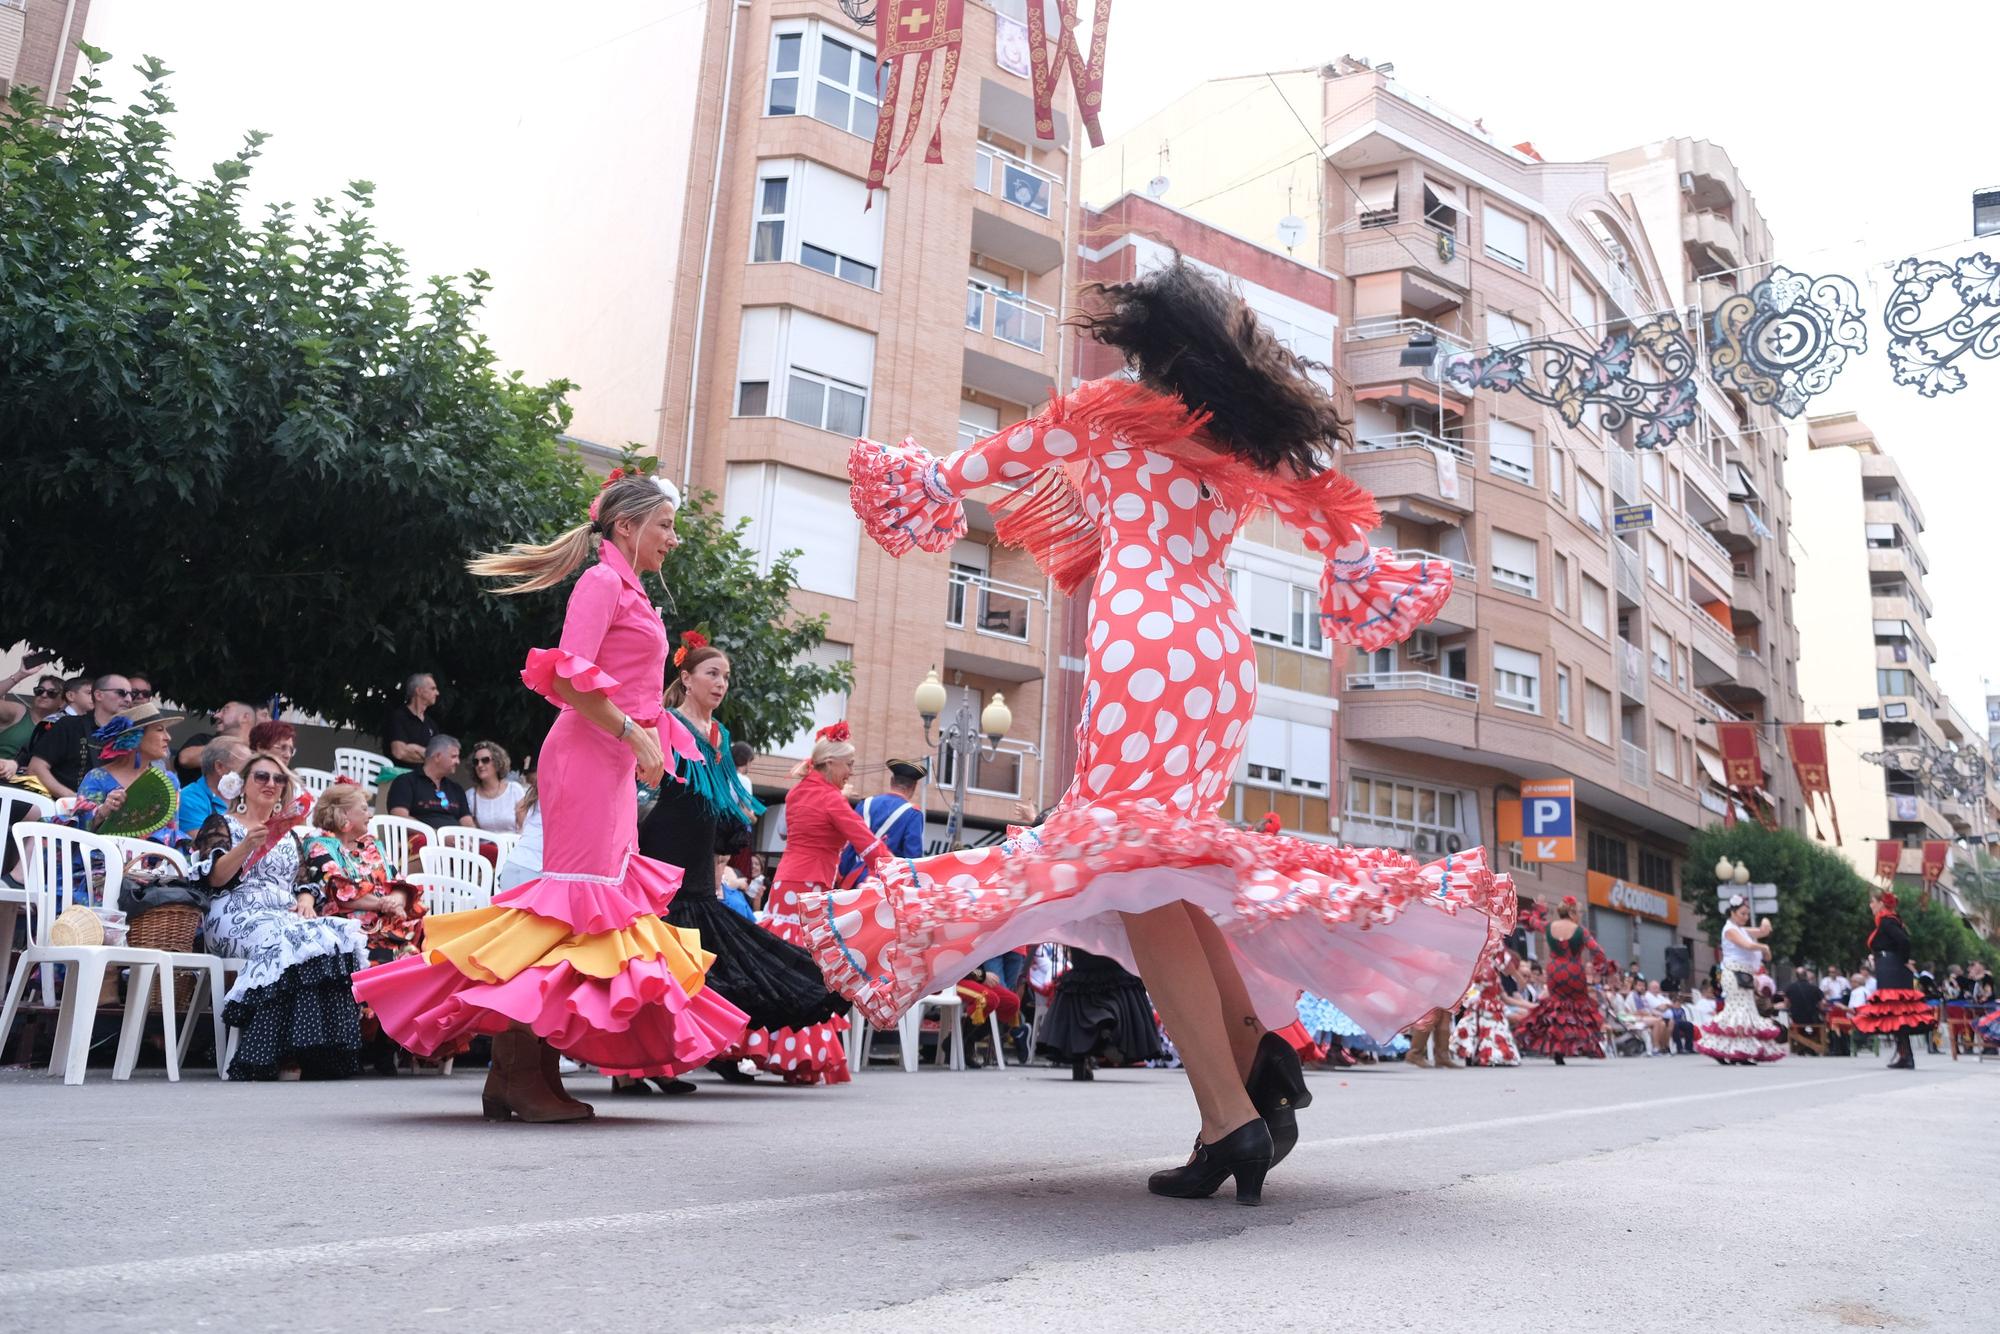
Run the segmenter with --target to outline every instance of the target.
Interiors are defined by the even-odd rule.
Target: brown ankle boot
[[[1409,1048],[1405,1058],[1406,1064],[1418,1067],[1429,1067],[1431,1063],[1428,1055],[1429,1041],[1428,1028],[1430,1016],[1426,1015],[1413,1024],[1408,1032]]]
[[[544,1040],[540,1045],[539,1072],[543,1082],[558,1101],[568,1106],[583,1109],[587,1115],[594,1116],[594,1107],[568,1094],[564,1086],[560,1070],[560,1054]]]
[[[1434,1064],[1440,1068],[1459,1068],[1459,1062],[1454,1059],[1451,1052],[1451,1037],[1454,1021],[1452,1011],[1442,1009],[1435,1018],[1432,1025]]]
[[[486,1118],[505,1121],[513,1116],[530,1123],[550,1123],[583,1120],[594,1114],[587,1105],[561,1101],[545,1082],[541,1070],[541,1051],[545,1045],[529,1031],[511,1029],[493,1039],[494,1065],[481,1100]]]

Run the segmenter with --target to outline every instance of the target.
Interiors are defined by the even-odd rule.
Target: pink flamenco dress
[[[638,854],[634,759],[626,745],[564,705],[553,684],[559,676],[579,691],[604,693],[637,724],[658,727],[671,770],[673,754],[700,758],[693,735],[660,707],[667,641],[659,616],[624,557],[607,541],[571,593],[560,648],[530,650],[522,681],[562,708],[541,750],[539,789],[544,841],[541,875],[497,896],[489,908],[426,918],[422,953],[356,973],[353,989],[397,1043],[426,1057],[477,1033],[498,1034],[520,1022],[563,1054],[611,1074],[661,1077],[701,1066],[742,1038],[746,1016],[704,985],[711,960],[697,932],[671,926],[661,918],[680,885],[681,870]]]
[[[870,534],[892,554],[946,550],[967,528],[960,497],[988,483],[1025,483],[991,504],[1001,540],[1025,548],[1066,593],[1090,586],[1087,656],[1075,783],[1038,828],[1012,828],[1004,843],[911,861],[891,860],[858,886],[804,895],[804,930],[829,981],[880,1027],[979,962],[1031,942],[1057,941],[1134,966],[1121,917],[1182,900],[1202,908],[1222,929],[1263,1023],[1275,1030],[1294,1022],[1300,988],[1328,998],[1380,1040],[1464,994],[1479,960],[1512,925],[1515,899],[1510,880],[1490,873],[1477,851],[1424,866],[1394,851],[1340,847],[1238,828],[1217,815],[1243,750],[1259,684],[1251,639],[1224,577],[1228,546],[1249,517],[1268,508],[1327,560],[1321,587],[1322,621],[1332,639],[1371,648],[1398,641],[1436,614],[1451,591],[1448,565],[1395,562],[1362,539],[1380,520],[1370,495],[1338,472],[1298,480],[1263,472],[1205,443],[1204,422],[1177,399],[1125,380],[1087,383],[1039,415],[943,459],[915,446],[858,441],[851,454],[852,504]]]

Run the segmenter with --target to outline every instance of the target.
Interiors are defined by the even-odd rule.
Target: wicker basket
[[[192,952],[203,924],[204,914],[201,909],[187,904],[168,904],[156,907],[131,919],[128,930],[127,943],[130,947],[182,953]]]

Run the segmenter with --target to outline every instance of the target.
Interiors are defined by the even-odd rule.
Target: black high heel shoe
[[[1262,1118],[1250,1120],[1211,1146],[1197,1142],[1187,1165],[1155,1173],[1148,1179],[1149,1192],[1174,1198],[1197,1199],[1212,1197],[1226,1178],[1235,1177],[1236,1202],[1243,1205],[1260,1205],[1262,1183],[1273,1159],[1272,1135]]]
[[[1304,1079],[1302,1063],[1295,1049],[1278,1034],[1267,1032],[1261,1039],[1245,1084],[1249,1098],[1270,1130],[1273,1145],[1272,1166],[1280,1162],[1290,1153],[1298,1138],[1296,1110],[1310,1105],[1312,1096]]]

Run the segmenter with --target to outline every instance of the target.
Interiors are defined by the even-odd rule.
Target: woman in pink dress
[[[915,446],[857,442],[851,457],[854,510],[889,552],[946,551],[966,528],[962,496],[992,481],[1026,484],[991,502],[1001,539],[1026,548],[1065,592],[1091,585],[1076,782],[1038,828],[1014,830],[1005,844],[886,864],[877,879],[807,898],[804,923],[828,978],[881,1026],[971,965],[1028,942],[1055,940],[1136,966],[1187,1069],[1202,1119],[1195,1152],[1187,1166],[1153,1176],[1149,1189],[1176,1197],[1208,1196],[1233,1175],[1239,1203],[1258,1203],[1264,1172],[1296,1142],[1296,1109],[1309,1100],[1296,1053],[1272,1029],[1292,1023],[1301,987],[1328,998],[1382,1041],[1435,1007],[1454,1004],[1513,917],[1512,883],[1488,873],[1476,851],[1424,867],[1393,851],[1351,849],[1238,829],[1217,815],[1242,753],[1258,687],[1253,645],[1224,575],[1228,546],[1248,517],[1268,507],[1325,561],[1321,621],[1334,641],[1371,648],[1398,641],[1436,614],[1450,591],[1444,563],[1397,564],[1364,541],[1380,519],[1370,496],[1326,462],[1350,428],[1336,402],[1233,294],[1181,262],[1135,282],[1099,289],[1110,309],[1086,322],[1095,338],[1124,352],[1136,378],[1090,382],[1031,419],[942,460]]]
[[[543,831],[542,874],[497,896],[490,908],[426,918],[425,952],[356,974],[354,988],[395,1042],[423,1056],[476,1033],[494,1034],[494,1060],[482,1097],[487,1117],[541,1122],[588,1119],[592,1108],[563,1092],[557,1052],[615,1075],[668,1076],[705,1063],[741,1037],[744,1013],[703,987],[710,956],[697,935],[660,919],[680,883],[681,871],[637,854],[636,779],[658,784],[666,770],[662,746],[684,756],[700,754],[690,733],[661,709],[667,636],[638,576],[658,569],[675,544],[676,491],[650,476],[613,474],[591,507],[591,520],[543,546],[520,546],[470,562],[473,573],[513,578],[500,592],[520,593],[557,585],[596,554],[571,591],[559,648],[530,650],[521,678],[561,709],[540,753],[539,792]]]

